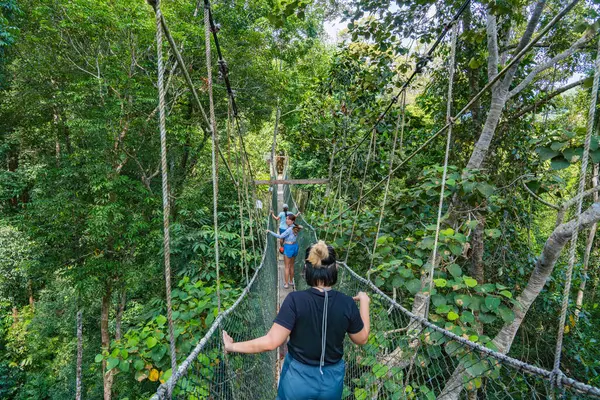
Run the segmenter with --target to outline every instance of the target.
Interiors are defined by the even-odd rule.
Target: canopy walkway
[[[348,340],[345,346],[346,373],[344,395],[348,399],[500,399],[600,398],[600,389],[578,382],[563,375],[557,385],[552,383],[552,372],[520,361],[473,342],[411,313],[370,282],[353,271],[348,264],[341,262],[337,290],[352,296],[362,289],[372,297],[372,336],[376,337],[363,347],[355,346]],[[237,342],[264,335],[271,325],[277,311],[277,258],[276,239],[268,235],[261,264],[255,272],[249,284],[235,303],[218,317],[192,352],[169,380],[159,387],[154,399],[166,399],[167,387],[173,383],[173,399],[275,399],[277,387],[277,360],[275,351],[255,355],[223,354],[221,331],[226,330]],[[317,239],[317,231],[300,215],[299,220],[305,229],[300,236],[300,254]],[[298,256],[296,270],[297,291],[305,288],[302,275],[303,258]],[[295,204],[289,185],[284,185],[284,194],[289,205]],[[271,208],[277,205],[277,191],[273,190]],[[264,224],[274,229],[273,220],[269,218]]]
[[[163,201],[166,292],[173,374],[158,389],[152,399],[272,399],[276,397],[279,360],[275,352],[252,355],[227,354],[223,352],[221,331],[226,330],[236,342],[255,338],[267,332],[277,312],[279,291],[276,238],[264,235],[262,259],[239,298],[225,311],[221,311],[217,211],[218,194],[217,153],[221,157],[238,191],[241,220],[245,202],[252,230],[253,213],[247,182],[281,184],[284,190],[271,190],[270,210],[276,210],[278,202],[286,202],[297,210],[290,186],[291,180],[255,181],[244,147],[235,100],[227,75],[227,68],[218,45],[217,33],[208,0],[204,0],[204,6],[210,120],[204,112],[182,59],[168,32],[158,1],[150,1],[156,12],[159,82],[159,121],[163,177]],[[379,234],[391,176],[445,131],[447,136],[434,245],[429,270],[426,275],[429,286],[423,315],[414,314],[352,269],[348,257],[339,264],[338,290],[352,296],[362,289],[371,296],[371,335],[366,346],[358,347],[347,341],[344,356],[346,363],[344,398],[361,400],[372,399],[519,399],[600,398],[600,389],[572,379],[560,371],[562,337],[578,231],[580,227],[583,190],[596,104],[595,95],[591,105],[580,177],[577,218],[572,241],[567,280],[565,287],[554,368],[549,370],[518,360],[477,342],[478,338],[457,333],[453,324],[433,323],[426,316],[437,260],[437,251],[447,174],[452,128],[456,121],[506,73],[576,4],[574,0],[565,7],[483,88],[458,113],[452,114],[453,81],[457,36],[456,21],[470,1],[465,1],[389,104],[373,125],[342,162],[333,199],[341,199],[342,178],[350,172],[343,170],[349,158],[351,171],[357,149],[371,137],[358,199],[334,217],[326,216],[335,206],[324,212],[325,233],[319,232],[302,217],[297,221],[306,228],[300,235],[300,249],[295,266],[297,290],[305,289],[302,275],[304,250],[322,235],[326,236],[334,222],[352,208],[356,208],[349,244],[353,240],[357,218],[363,199],[386,183],[375,239]],[[164,93],[162,57],[162,36],[163,32],[175,54],[212,137],[212,165],[216,271],[217,281],[218,315],[204,336],[183,362],[177,366],[170,300],[169,205],[167,189]],[[452,28],[446,124],[410,154],[394,164],[398,125],[404,127],[404,106],[407,87]],[[237,123],[241,154],[237,162],[241,173],[238,181],[219,150],[212,94],[210,43],[212,33],[219,57],[219,67],[228,91],[231,113]],[[400,98],[402,107],[395,130],[388,175],[365,192],[364,185],[372,151],[376,148],[377,126]],[[593,93],[597,93],[600,77],[600,52],[594,74]],[[274,221],[267,212],[265,228],[275,230]],[[330,182],[335,153],[335,146],[330,163]],[[241,264],[248,272],[247,261],[242,257]],[[245,243],[242,226],[242,248]],[[340,207],[347,205],[340,200]]]

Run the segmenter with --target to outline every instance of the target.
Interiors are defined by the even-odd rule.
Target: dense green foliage
[[[170,375],[162,247],[162,208],[157,119],[155,24],[153,9],[143,1],[0,0],[0,365],[0,398],[73,399],[77,351],[76,314],[83,313],[83,398],[103,397],[103,367],[115,378],[110,391],[120,398],[147,398]],[[345,2],[237,0],[213,4],[220,39],[240,113],[240,124],[255,179],[269,176],[263,156],[270,151],[276,108],[280,106],[278,149],[289,154],[293,178],[328,178],[330,161],[334,156],[330,188],[313,187],[301,194],[311,221],[351,264],[409,308],[424,290],[423,277],[430,268],[445,145],[442,134],[391,178],[380,231],[377,226],[386,185],[374,186],[387,176],[390,159],[397,164],[446,123],[448,38],[407,92],[402,139],[390,154],[402,115],[399,101],[372,131],[373,125],[461,1],[402,2],[356,0]],[[490,112],[492,92],[488,91],[454,125],[438,260],[429,318],[454,332],[494,348],[493,337],[515,319],[515,307],[555,226],[555,212],[537,199],[559,205],[575,195],[591,94],[592,63],[596,55],[598,7],[593,1],[579,3],[518,65],[510,90],[549,59],[562,53],[583,36],[586,40],[574,54],[535,74],[533,81],[506,102],[482,166],[466,169]],[[173,281],[173,300],[178,360],[183,359],[215,318],[216,312],[210,137],[171,52],[165,47]],[[518,0],[474,2],[460,18],[453,105],[456,114],[488,81],[489,52],[486,17],[495,16],[500,52],[496,70],[504,68],[523,34],[534,5]],[[600,386],[598,251],[594,242],[588,267],[576,263],[562,370],[577,379]],[[551,367],[567,259],[564,250],[540,295],[529,309],[509,352],[513,356],[547,368]],[[237,191],[226,168],[221,163],[219,199],[221,293],[224,306],[230,305],[245,285]],[[175,0],[163,3],[163,11],[203,103],[208,104],[202,8],[190,1]],[[214,59],[215,103],[221,148],[237,179],[241,179],[237,126],[230,127],[227,94]],[[243,214],[250,273],[260,258],[261,222]],[[324,22],[341,14],[348,24],[343,42],[333,46],[324,39]],[[540,20],[543,27],[563,5],[562,1],[548,1]],[[579,285],[588,278],[580,317],[573,315]],[[353,209],[330,221],[372,188],[356,215]],[[581,233],[577,260],[583,260],[588,230]],[[592,163],[600,162],[598,135],[592,140]],[[577,80],[577,86],[548,100],[547,95]],[[385,339],[374,334],[371,343],[376,350]],[[267,205],[264,187],[256,194]]]

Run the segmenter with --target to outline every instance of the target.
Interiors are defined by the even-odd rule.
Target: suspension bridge
[[[386,178],[365,191],[364,178],[356,201],[345,209],[332,212],[334,206],[324,213],[322,225],[329,226],[351,210],[355,210],[350,243],[355,235],[356,219],[364,199],[385,183],[385,188],[377,229],[378,237],[391,176],[444,132],[447,136],[434,245],[429,269],[424,277],[422,290],[428,295],[422,297],[424,308],[418,312],[410,311],[375,285],[371,280],[356,273],[348,256],[339,265],[339,278],[335,289],[352,296],[359,291],[366,291],[371,297],[372,332],[368,343],[361,348],[348,341],[345,345],[346,373],[343,398],[362,400],[373,399],[515,399],[600,398],[600,389],[571,378],[559,369],[562,347],[562,331],[574,258],[574,243],[571,248],[568,277],[559,325],[559,338],[554,368],[549,370],[521,361],[495,349],[492,343],[482,344],[474,337],[455,332],[451,326],[432,322],[428,317],[429,295],[438,258],[437,249],[444,202],[452,129],[458,118],[524,56],[578,1],[569,2],[464,108],[452,114],[453,81],[457,36],[457,19],[468,4],[466,0],[448,23],[413,73],[341,165],[345,164],[370,136],[365,175],[375,146],[377,126],[400,99],[402,110],[394,136],[393,155],[396,148],[398,131],[403,134],[406,90],[414,77],[421,70],[450,31],[449,83],[446,124],[410,154],[395,164],[392,156]],[[263,335],[271,325],[284,295],[282,291],[276,239],[260,231],[263,242],[256,244],[262,251],[262,258],[252,276],[248,276],[248,260],[240,260],[246,272],[247,285],[238,299],[227,310],[222,310],[219,298],[218,315],[203,337],[182,363],[177,364],[170,301],[169,218],[166,167],[166,135],[162,57],[162,34],[167,36],[213,139],[212,167],[217,291],[219,297],[219,244],[217,215],[219,146],[212,94],[211,57],[211,34],[217,49],[220,70],[229,94],[231,126],[237,125],[240,148],[244,147],[235,99],[227,74],[227,67],[220,49],[209,0],[204,0],[209,102],[209,114],[205,113],[179,53],[170,35],[158,1],[150,2],[156,12],[159,89],[159,123],[162,155],[165,239],[165,271],[172,368],[171,377],[159,387],[152,399],[272,399],[276,397],[281,351],[250,355],[224,354],[220,333],[225,330],[238,342]],[[250,219],[266,229],[275,230],[274,219],[257,213],[251,200],[255,181],[244,149],[237,162],[238,179],[222,156],[223,161],[238,191],[241,219],[245,208]],[[304,250],[324,234],[300,216],[297,222],[305,227],[299,238],[300,249],[295,268],[296,290],[306,289],[302,275]],[[298,211],[288,176],[275,178],[273,162],[272,180],[264,182],[272,184],[269,211],[279,209],[283,202],[293,206],[291,211]],[[597,100],[592,96],[586,141],[580,178],[578,208],[574,224],[573,244],[582,223],[583,186]],[[597,94],[600,75],[600,55],[599,51],[592,90]],[[340,195],[344,167],[336,178],[335,197]],[[334,164],[335,150],[331,160]]]

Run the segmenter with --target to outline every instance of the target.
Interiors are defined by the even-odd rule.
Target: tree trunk
[[[540,293],[552,272],[556,262],[565,245],[573,234],[577,223],[577,218],[560,225],[555,229],[546,242],[526,287],[516,300],[517,304],[512,309],[515,316],[514,320],[502,328],[493,341],[501,353],[505,354],[509,352],[515,336],[529,309]],[[437,399],[450,400],[457,400],[464,386],[461,382],[466,372],[463,367],[459,365],[454,372],[451,378],[447,381],[444,389]],[[581,229],[589,227],[600,220],[600,203],[596,202],[581,215]]]
[[[104,295],[102,298],[101,317],[101,342],[103,351],[109,351],[110,343],[108,320],[109,320],[109,314],[111,299],[111,289],[109,284]],[[105,358],[102,363],[103,381],[104,400],[111,400],[111,395],[113,380],[113,375],[112,371],[107,371],[107,362]]]
[[[83,346],[82,319],[82,312],[80,309],[77,313],[77,353],[76,376],[76,400],[81,400],[82,396],[82,368]]]
[[[116,314],[115,333],[115,340],[121,340],[122,336],[122,331],[121,327],[122,323],[122,316],[124,312],[127,297],[126,296],[126,291],[125,287],[122,291],[117,312]]]
[[[28,281],[28,290],[29,304],[33,312],[34,308],[34,300],[33,293],[32,282],[30,278]]]
[[[589,262],[597,227],[597,223],[593,223],[591,227],[587,238],[582,270],[581,271],[581,276],[582,276],[577,295],[576,302],[576,307],[574,313],[575,320],[577,321],[583,304],[583,299],[586,286],[588,269],[589,269]],[[599,164],[594,164],[593,168],[592,185],[593,189],[598,186]],[[598,192],[594,192],[593,197],[594,203],[598,202]]]
[[[12,324],[13,326],[17,324],[18,322],[18,308],[15,306],[14,305],[12,309],[12,314],[13,322]]]

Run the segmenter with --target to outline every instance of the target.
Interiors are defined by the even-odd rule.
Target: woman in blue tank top
[[[297,242],[298,234],[302,227],[295,224],[296,215],[289,213],[285,220],[287,228],[283,233],[278,234],[269,230],[267,232],[283,241],[284,267],[284,288],[288,290],[289,285],[293,285],[294,269],[295,258],[298,253],[298,244]]]

